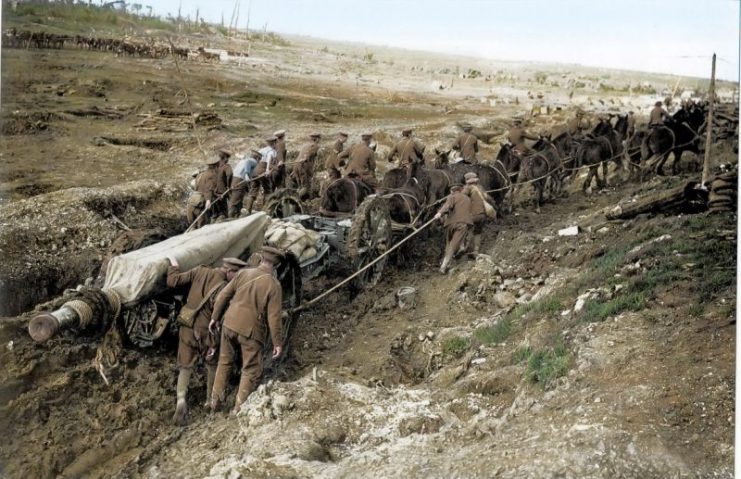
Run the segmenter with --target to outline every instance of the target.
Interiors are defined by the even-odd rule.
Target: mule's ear
[[[434,152],[436,155],[440,155],[441,152],[440,151],[438,148],[434,148]]]

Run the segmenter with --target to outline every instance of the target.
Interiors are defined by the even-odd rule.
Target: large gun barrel
[[[45,342],[52,338],[62,331],[73,328],[86,329],[105,330],[121,311],[121,299],[114,291],[91,288],[78,292],[77,297],[65,303],[58,309],[52,312],[44,312],[35,316],[29,321],[28,328],[29,334],[35,342]]]

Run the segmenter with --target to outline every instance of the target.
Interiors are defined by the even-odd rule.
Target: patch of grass
[[[528,346],[520,346],[514,353],[512,358],[513,364],[519,364],[528,360],[532,354],[532,349]]]
[[[494,326],[488,326],[482,327],[474,331],[474,337],[483,344],[498,344],[503,342],[512,334],[512,320],[507,316],[499,320]]]
[[[547,389],[553,384],[556,379],[565,375],[572,364],[572,356],[562,342],[559,339],[555,345],[531,351],[528,348],[527,363],[525,376],[528,381],[539,384],[543,389]],[[522,350],[521,354],[526,353]]]
[[[697,318],[699,317],[704,313],[705,307],[702,303],[693,303],[688,307],[687,312],[687,314],[691,317]]]
[[[586,302],[580,317],[582,321],[589,322],[598,322],[627,310],[632,311],[639,311],[645,308],[646,304],[646,297],[643,292],[633,291],[618,296],[608,301],[590,300]]]
[[[459,358],[470,348],[471,344],[469,340],[465,338],[461,337],[455,337],[447,339],[443,344],[442,347],[444,353],[449,356],[455,358]]]

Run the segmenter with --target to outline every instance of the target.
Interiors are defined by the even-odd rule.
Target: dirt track
[[[0,475],[12,477],[131,477],[222,476],[265,477],[453,477],[728,477],[732,475],[734,411],[735,287],[722,282],[710,293],[698,286],[706,272],[728,267],[729,257],[691,256],[701,243],[713,242],[719,254],[735,250],[735,238],[717,239],[713,232],[735,229],[735,218],[646,217],[626,222],[606,222],[603,210],[635,194],[666,188],[687,178],[669,178],[643,185],[625,184],[589,198],[575,190],[535,214],[527,203],[486,232],[485,256],[442,277],[436,271],[440,246],[438,237],[417,241],[414,256],[404,265],[391,265],[382,285],[349,301],[345,290],[302,315],[291,345],[292,355],[278,379],[255,394],[241,417],[208,416],[203,409],[204,379],[198,374],[190,387],[191,424],[181,430],[171,425],[176,373],[171,339],[150,350],[124,349],[108,388],[91,364],[100,339],[65,336],[42,346],[31,343],[25,330],[26,315],[0,321],[0,430],[12,432],[0,446]],[[281,49],[265,45],[254,54],[271,61],[242,67],[117,57],[104,52],[3,50],[2,220],[3,294],[26,295],[5,312],[11,317],[92,276],[120,228],[111,215],[133,228],[164,227],[169,233],[182,230],[183,185],[206,151],[224,145],[243,151],[280,126],[289,130],[289,148],[297,149],[308,131],[376,131],[380,149],[389,148],[400,126],[412,123],[430,147],[451,144],[459,119],[502,133],[511,115],[525,108],[514,104],[494,108],[477,97],[489,87],[469,81],[450,91],[430,92],[428,75],[409,73],[409,60],[369,66],[347,57],[345,68],[364,72],[360,77],[336,72],[336,57],[302,45]],[[608,277],[584,278],[601,269],[628,277],[629,265],[641,261],[646,275],[656,267],[651,255],[674,257],[672,249],[617,259],[614,271],[604,266],[605,258],[664,234],[672,235],[671,248],[688,258],[669,283],[650,286],[643,309],[622,311],[595,322],[561,312],[573,309],[576,295],[610,281]],[[502,290],[517,296],[556,293],[559,306],[524,312],[501,343],[475,340],[475,329],[495,325],[511,311],[491,299]],[[528,379],[528,363],[514,359],[525,348],[547,348],[559,343],[569,350],[569,372],[546,386]],[[217,130],[161,118],[158,109],[216,113],[223,122]],[[398,311],[393,292],[406,284],[420,288],[417,309]],[[565,113],[531,119],[530,129],[548,128],[565,117]],[[316,58],[313,74],[299,74],[298,52]],[[555,231],[575,223],[583,227],[580,236],[560,239]],[[307,299],[339,279],[332,276],[309,285]],[[456,337],[470,341],[462,355],[449,348]]]

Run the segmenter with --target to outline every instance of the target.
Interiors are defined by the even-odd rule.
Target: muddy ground
[[[298,149],[308,132],[374,131],[382,151],[390,147],[401,126],[412,124],[429,148],[451,144],[463,119],[496,134],[484,151],[490,157],[512,114],[524,111],[532,68],[519,65],[509,103],[482,101],[493,88],[482,79],[455,80],[455,87],[432,91],[430,73],[411,66],[452,64],[452,59],[402,53],[393,61],[364,62],[356,49],[296,41],[291,45],[253,44],[248,65],[219,65],[121,57],[104,52],[3,49],[1,222],[3,318],[0,327],[0,430],[9,432],[0,445],[0,475],[10,477],[637,477],[731,477],[733,473],[736,216],[643,216],[629,221],[606,221],[604,211],[635,196],[674,187],[692,178],[689,154],[681,176],[656,178],[645,184],[621,183],[615,174],[610,188],[586,197],[573,182],[567,196],[546,204],[538,215],[524,192],[513,213],[486,229],[483,256],[458,262],[447,277],[436,272],[441,248],[439,232],[420,240],[392,265],[380,285],[353,298],[343,289],[300,317],[284,367],[253,395],[238,417],[204,411],[204,377],[196,375],[189,397],[190,423],[182,429],[171,424],[176,374],[172,337],[149,349],[123,348],[108,387],[91,364],[101,338],[66,335],[40,346],[25,333],[30,309],[95,275],[108,248],[124,228],[159,228],[167,235],[184,230],[185,182],[207,153],[222,145],[245,151],[274,129],[287,128],[289,149]],[[400,311],[393,294],[404,285],[418,288],[417,307]],[[548,129],[566,118],[569,109],[529,119],[529,129]],[[307,300],[342,278],[332,274],[306,285]],[[196,116],[162,115],[162,110],[219,116],[199,124]],[[559,237],[556,231],[572,224],[582,227],[577,237]],[[716,165],[731,159],[723,145],[717,148]],[[597,91],[573,99],[587,108]],[[552,87],[553,98],[564,98],[566,90]],[[587,298],[584,310],[575,311],[579,297]],[[642,100],[624,96],[622,105]]]

